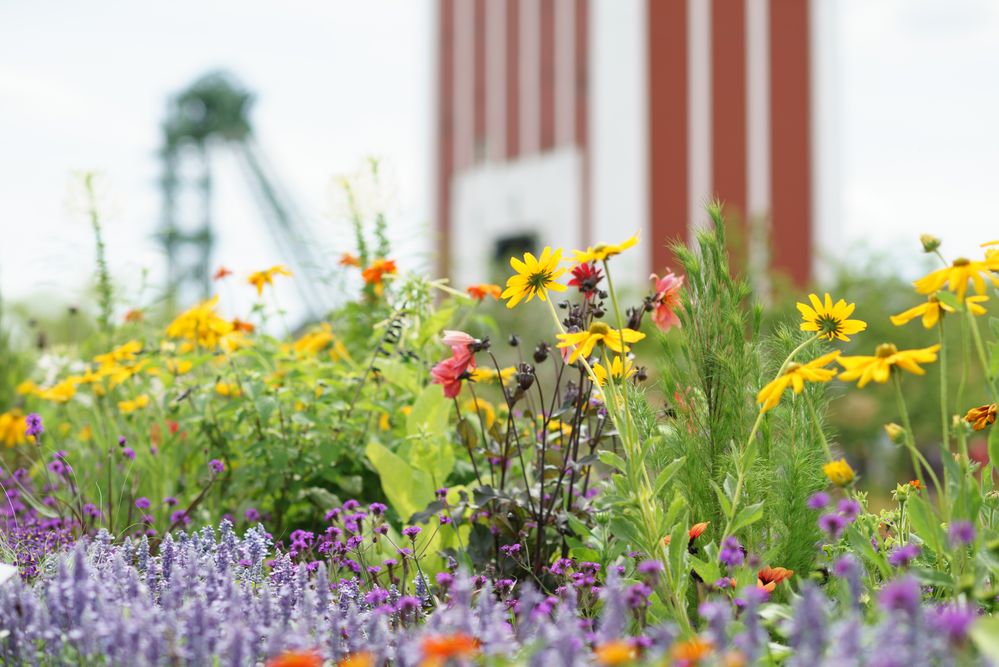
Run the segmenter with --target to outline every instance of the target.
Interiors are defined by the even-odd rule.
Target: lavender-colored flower
[[[818,524],[821,529],[834,540],[839,538],[847,524],[847,520],[842,515],[830,513],[819,516]]]
[[[378,502],[374,502],[369,506],[369,510],[373,515],[377,516],[381,516],[386,512],[387,508],[385,504]]]
[[[127,444],[127,440],[125,436],[120,434],[117,440],[119,447],[123,447]]]
[[[222,473],[225,469],[225,465],[221,460],[217,459],[212,459],[208,464],[210,471],[217,475]]]
[[[639,573],[647,575],[656,575],[663,571],[663,563],[657,560],[646,560],[639,563],[636,569]]]
[[[837,506],[838,511],[847,521],[851,522],[855,521],[861,512],[861,506],[856,500],[849,498],[845,498],[840,500]]]
[[[151,506],[151,502],[148,498],[143,496],[136,499],[135,502],[135,507],[141,510],[146,510]]]
[[[251,507],[244,511],[244,515],[245,519],[249,522],[254,523],[259,521],[261,517],[260,512],[256,509]]]
[[[963,520],[956,520],[951,523],[949,527],[949,538],[951,545],[956,547],[973,543],[976,538],[976,531],[974,526],[971,522]]]
[[[29,413],[25,418],[26,427],[25,434],[36,438],[41,435],[44,431],[43,423],[41,417],[36,413]]]
[[[724,541],[718,557],[720,562],[730,567],[735,567],[741,565],[745,559],[745,550],[735,536],[729,536]]]
[[[921,594],[918,582],[909,575],[887,582],[880,592],[879,599],[881,605],[886,609],[907,612],[914,615],[918,609],[921,598]]]
[[[888,563],[895,567],[907,567],[913,560],[919,556],[920,552],[920,546],[910,543],[895,548],[888,557]]]
[[[419,526],[408,526],[402,529],[402,534],[407,537],[409,537],[413,541],[415,541],[416,537],[422,530]]]
[[[966,640],[968,631],[977,617],[975,610],[969,607],[955,604],[950,604],[937,607],[933,612],[931,623],[942,631],[951,644],[961,644]]]
[[[130,447],[125,447],[122,451],[123,455],[130,460],[134,461],[136,457],[135,451]]]
[[[810,509],[816,510],[820,510],[826,507],[830,501],[830,497],[828,493],[822,491],[818,491],[808,498],[807,505]]]

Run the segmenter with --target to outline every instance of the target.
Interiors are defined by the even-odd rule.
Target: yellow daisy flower
[[[464,403],[463,407],[465,411],[471,414],[476,414],[481,418],[486,431],[490,429],[496,420],[495,411],[492,405],[487,401],[480,398],[470,399]]]
[[[762,411],[765,412],[777,406],[785,390],[790,386],[797,395],[803,391],[805,381],[820,383],[830,381],[837,373],[836,369],[825,368],[825,366],[834,360],[841,354],[838,350],[819,357],[804,364],[791,362],[781,375],[769,383],[758,393],[757,402],[762,404]]]
[[[281,275],[291,277],[292,273],[283,265],[277,265],[265,270],[252,273],[248,278],[247,282],[255,287],[259,296],[262,296],[264,285],[273,285],[273,278],[277,275]]]
[[[221,338],[232,332],[234,328],[231,322],[220,317],[215,310],[219,297],[216,295],[180,314],[167,328],[167,336],[171,338],[183,338],[207,348],[214,348],[218,345]],[[183,353],[187,351],[183,345],[179,351]]]
[[[587,263],[593,261],[603,261],[610,257],[617,255],[636,244],[638,240],[638,233],[621,243],[616,245],[606,244],[598,244],[597,246],[589,247],[584,251],[574,250],[574,261],[578,264]]]
[[[237,384],[220,381],[216,383],[215,388],[216,393],[225,397],[229,397],[240,396],[241,394],[240,390]]]
[[[609,370],[599,363],[593,364],[593,372],[597,379],[600,386],[604,386],[609,376],[618,379],[626,379],[635,375],[637,370],[633,365],[631,359],[624,357],[623,360],[621,355],[616,355],[611,362]]]
[[[843,487],[847,486],[855,479],[855,472],[844,457],[836,461],[831,461],[823,466],[823,471],[832,483],[838,486]]]
[[[546,290],[563,291],[567,289],[565,285],[556,282],[559,277],[565,273],[565,269],[558,268],[561,261],[562,249],[552,251],[551,247],[545,247],[538,259],[531,253],[525,253],[523,261],[511,257],[510,265],[517,272],[507,280],[506,287],[500,298],[508,299],[507,308],[513,308],[522,300],[530,301],[536,296],[543,301],[546,300]]]
[[[0,414],[0,443],[4,444],[8,448],[27,443],[27,436],[26,434],[27,426],[24,413],[19,409],[15,408],[7,412]]]
[[[836,360],[845,370],[839,375],[839,379],[846,381],[858,380],[858,387],[863,387],[872,380],[882,384],[888,381],[891,369],[895,366],[920,376],[926,372],[918,365],[936,361],[940,344],[920,349],[899,351],[894,344],[887,343],[878,346],[874,356],[856,356],[840,357]]]
[[[557,343],[557,348],[574,348],[568,359],[569,363],[573,363],[581,356],[588,358],[597,343],[602,343],[615,352],[622,353],[631,350],[625,343],[633,343],[645,338],[645,334],[626,328],[619,331],[602,322],[593,322],[588,330],[574,333],[558,334],[557,338],[562,342]]]
[[[867,325],[865,321],[849,319],[855,308],[855,304],[847,304],[842,298],[834,304],[830,295],[826,293],[823,301],[815,294],[808,295],[812,306],[798,302],[797,307],[802,315],[803,323],[799,326],[802,331],[818,333],[819,337],[831,341],[835,339],[846,341],[850,340],[848,336],[858,333],[866,329]]]
[[[965,258],[959,258],[953,261],[951,267],[945,267],[934,271],[913,283],[918,293],[925,294],[932,294],[947,285],[948,289],[955,293],[959,301],[963,301],[970,281],[977,295],[984,295],[986,290],[985,280],[987,279],[995,286],[999,287],[999,279],[990,273],[990,261],[988,256],[986,262],[976,261]]]
[[[517,371],[516,367],[511,366],[502,369],[498,372],[494,369],[486,367],[478,367],[471,371],[469,376],[472,381],[480,383],[492,381],[500,379],[504,382],[515,375]]]
[[[120,412],[127,414],[148,406],[150,402],[150,397],[146,394],[141,394],[133,399],[121,401],[118,402],[118,407]]]
[[[922,316],[923,326],[927,329],[933,328],[944,314],[956,312],[951,306],[939,301],[935,294],[928,295],[926,302],[889,318],[895,326],[902,326],[917,317]],[[988,295],[976,296],[966,297],[965,303],[971,313],[978,316],[983,314],[987,311],[980,304],[988,300]]]

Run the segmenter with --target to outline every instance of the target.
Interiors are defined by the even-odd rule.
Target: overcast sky
[[[433,15],[430,0],[215,2],[180,0],[164,3],[105,0],[99,3],[8,0],[0,4],[0,289],[8,298],[54,297],[64,303],[78,296],[93,268],[90,230],[69,196],[73,172],[93,168],[105,174],[108,248],[114,277],[133,290],[144,267],[159,275],[163,266],[153,235],[159,220],[158,150],[167,97],[209,69],[229,69],[259,95],[252,116],[259,142],[328,247],[349,249],[332,195],[331,178],[357,169],[368,154],[385,158],[392,167],[391,207],[397,236],[414,250],[431,216],[432,169]],[[820,75],[828,78],[831,101],[823,116],[831,121],[826,139],[834,148],[826,215],[841,243],[831,251],[840,258],[851,248],[895,250],[925,230],[945,235],[951,246],[969,250],[979,241],[999,235],[999,120],[999,3],[988,0],[837,0],[827,11],[829,48]],[[232,163],[222,159],[218,209],[223,263],[242,273],[274,263],[275,254]]]

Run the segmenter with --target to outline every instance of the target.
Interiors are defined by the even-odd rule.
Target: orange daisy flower
[[[490,296],[495,300],[499,300],[502,291],[501,286],[494,284],[475,284],[469,286],[466,291],[474,299],[478,301],[482,301]]]
[[[340,266],[349,267],[360,267],[360,260],[354,255],[345,251],[341,256],[338,262]]]
[[[995,423],[997,418],[997,404],[993,403],[971,409],[966,413],[965,420],[972,425],[973,430],[978,431],[984,430],[987,426]]]
[[[221,266],[215,273],[213,276],[213,280],[221,280],[233,274],[233,272],[229,269],[227,267]]]
[[[375,293],[381,295],[383,288],[383,276],[397,274],[397,268],[394,260],[379,259],[375,261],[362,271],[362,277],[366,284],[374,286]]]
[[[323,663],[323,659],[319,653],[309,650],[304,651],[286,651],[271,659],[266,663],[266,667],[322,667]]]
[[[233,331],[239,332],[252,333],[255,329],[255,327],[252,323],[244,321],[238,318],[232,319]]]
[[[793,576],[794,571],[781,567],[770,567],[768,566],[758,571],[758,578],[757,587],[770,592],[774,590],[777,584]]]
[[[422,649],[424,657],[421,667],[436,667],[445,665],[449,660],[460,659],[471,659],[479,654],[479,641],[474,637],[461,633],[450,635],[432,635],[425,637],[422,641]]]

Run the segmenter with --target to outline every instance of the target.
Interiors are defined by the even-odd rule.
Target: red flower
[[[491,296],[494,300],[498,300],[502,291],[500,285],[490,284],[476,284],[468,286],[466,292],[474,299],[478,301],[483,301],[486,297]]]
[[[340,266],[349,267],[360,267],[360,261],[357,257],[350,253],[345,252],[341,256],[338,262]]]
[[[757,587],[769,592],[773,591],[777,584],[793,576],[794,571],[781,567],[770,567],[768,566],[758,571],[758,578]]]
[[[225,278],[233,274],[231,270],[223,266],[222,266],[214,273],[213,280],[217,281]]]
[[[680,321],[674,311],[680,303],[679,292],[684,280],[683,276],[676,276],[670,271],[661,278],[656,274],[651,274],[650,279],[654,281],[655,296],[653,302],[655,308],[652,313],[651,318],[658,328],[665,332],[674,326],[680,326]]]
[[[576,286],[588,301],[596,292],[597,285],[603,277],[600,269],[592,261],[574,266],[571,270],[573,279],[568,282],[568,286]]]

